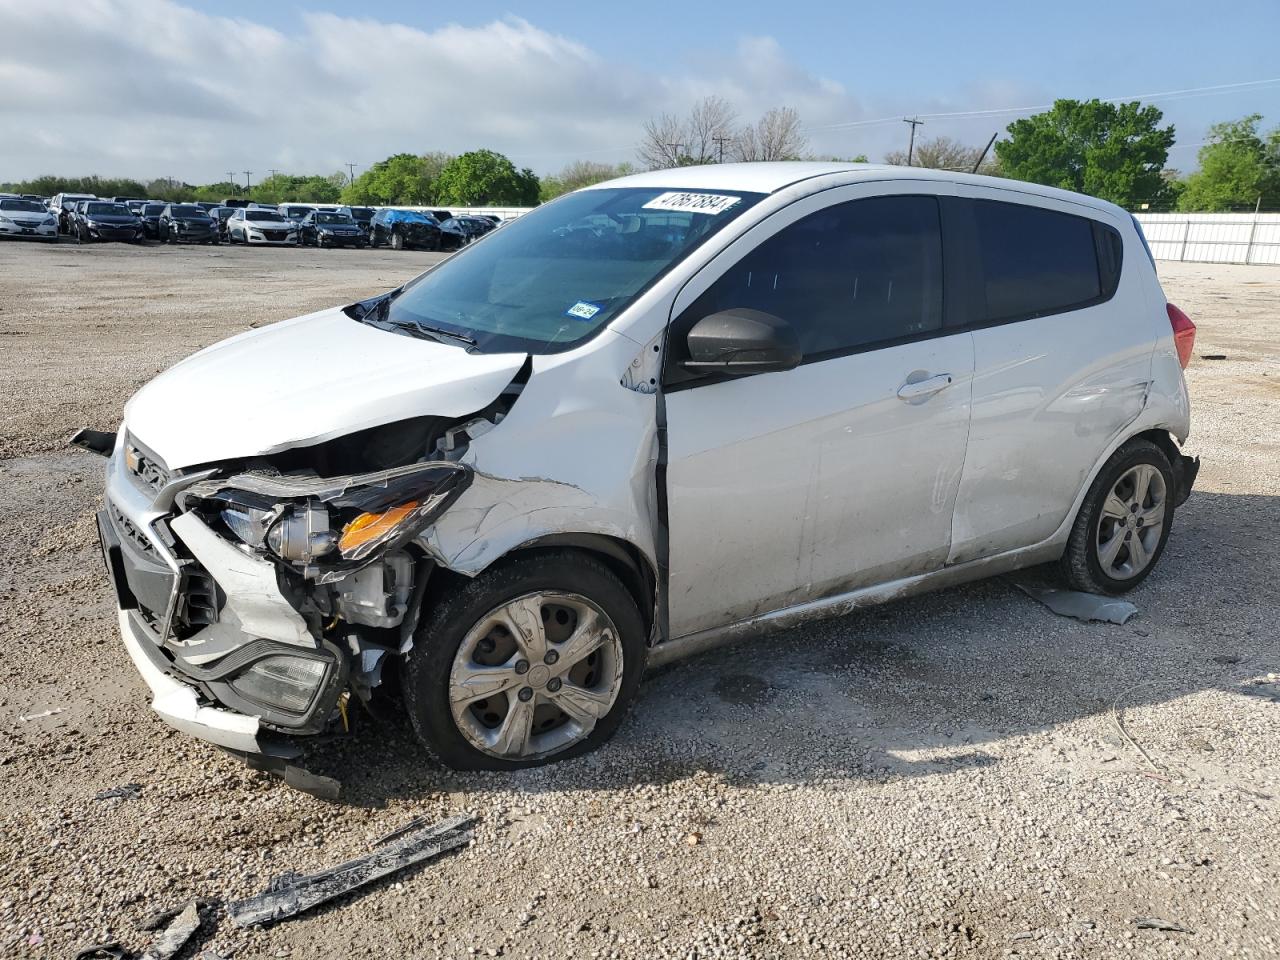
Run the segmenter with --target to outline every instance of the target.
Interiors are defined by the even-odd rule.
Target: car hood
[[[211,346],[170,368],[140,390],[126,406],[125,427],[173,470],[208,462],[262,455],[317,443],[366,428],[417,416],[461,417],[487,407],[516,375],[525,360],[525,354],[469,354],[458,346],[417,339],[366,326],[335,308],[248,332]]]
[[[298,222],[286,219],[284,220],[264,220],[246,217],[244,221],[239,221],[257,229],[274,230],[286,230],[296,228]]]

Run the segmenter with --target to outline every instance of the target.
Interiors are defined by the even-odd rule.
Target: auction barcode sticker
[[[643,205],[643,209],[698,213],[716,215],[721,213],[740,202],[741,197],[714,194],[679,192],[666,192]]]

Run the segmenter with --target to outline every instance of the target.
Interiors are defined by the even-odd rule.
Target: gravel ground
[[[1226,354],[1189,369],[1196,424],[1191,449],[1205,458],[1197,490],[1180,514],[1160,569],[1132,596],[1142,614],[1123,627],[1061,620],[1000,580],[947,590],[686,661],[651,677],[618,737],[594,756],[516,775],[457,774],[429,764],[399,719],[363,720],[352,737],[319,748],[312,767],[344,779],[344,802],[319,802],[163,726],[146,708],[144,689],[119,644],[92,532],[102,461],[62,446],[75,426],[116,427],[124,399],[141,383],[179,357],[236,331],[394,286],[434,257],[386,252],[0,245],[0,777],[7,799],[0,812],[0,955],[65,958],[86,943],[116,938],[140,950],[146,913],[196,897],[238,898],[258,891],[283,870],[311,871],[367,850],[370,840],[412,819],[472,811],[481,818],[472,847],[293,921],[250,933],[211,920],[198,935],[203,945],[236,957],[1274,957],[1280,954],[1280,640],[1280,269],[1164,264],[1166,288],[1200,326],[1197,354]],[[142,785],[137,798],[94,801],[95,792],[129,782]],[[1142,929],[1137,919],[1159,918],[1187,932]],[[1120,734],[1116,707],[1149,760]]]

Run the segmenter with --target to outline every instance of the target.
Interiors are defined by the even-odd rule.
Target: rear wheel
[[[1117,594],[1133,589],[1151,573],[1165,548],[1173,521],[1175,476],[1165,453],[1152,442],[1136,438],[1119,449],[1095,478],[1076,518],[1061,565],[1064,577],[1073,588],[1087,592]]]
[[[393,230],[391,234],[390,243],[391,248],[398,251],[404,249],[404,239],[402,233],[397,230]]]
[[[603,564],[585,555],[556,552],[519,557],[468,581],[437,603],[425,618],[406,662],[405,699],[417,734],[441,761],[457,769],[513,769],[536,766],[588,752],[613,735],[638,687],[646,658],[644,626],[631,594]]]

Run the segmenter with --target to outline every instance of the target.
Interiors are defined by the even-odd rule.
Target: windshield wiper
[[[467,335],[410,321],[396,321],[397,325],[411,323],[413,327],[429,335],[438,338],[445,338],[460,342],[470,347],[477,346],[477,340]]]

